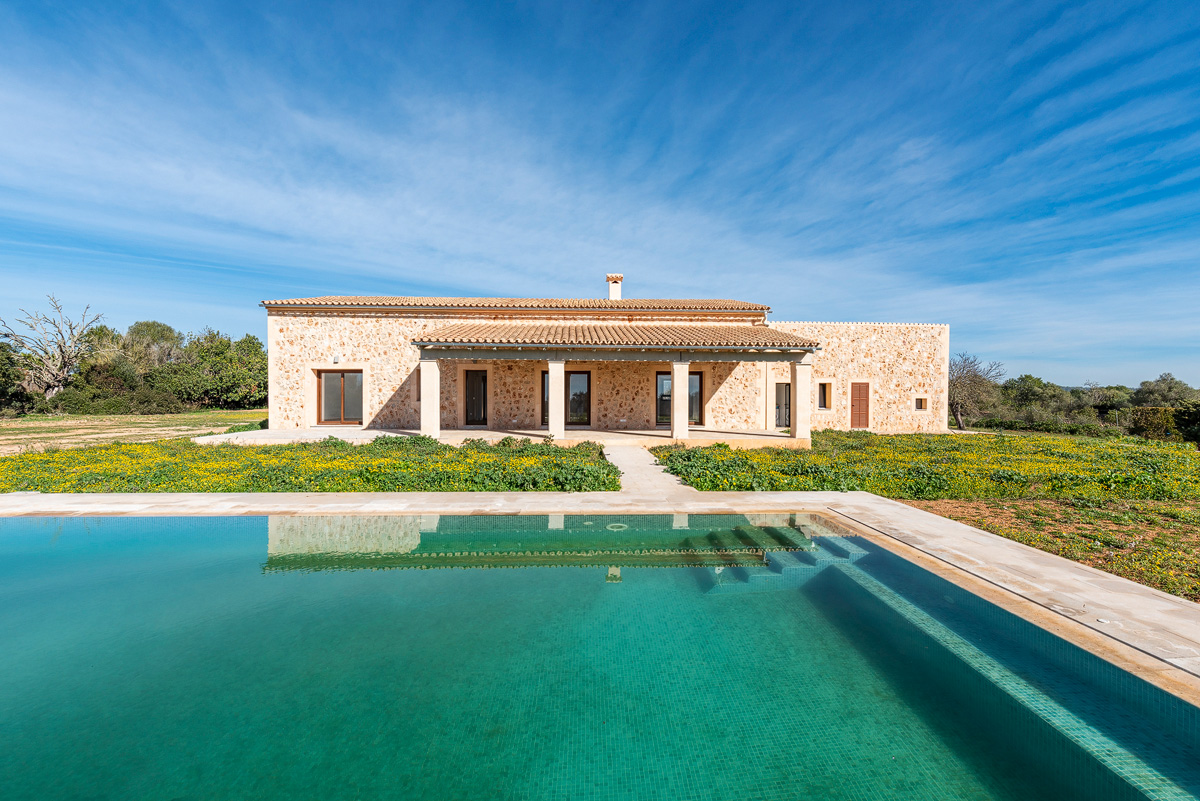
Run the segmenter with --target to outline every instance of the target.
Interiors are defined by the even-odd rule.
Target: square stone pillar
[[[419,363],[419,376],[421,396],[420,404],[420,434],[435,438],[440,437],[440,371],[438,361],[431,359],[422,359]]]
[[[548,364],[548,434],[556,440],[565,440],[566,405],[565,361],[559,360],[550,360]]]
[[[811,385],[811,354],[807,354],[802,360],[791,363],[791,420],[790,422],[791,438],[811,441],[811,408],[812,404],[811,395],[812,390]]]
[[[684,361],[672,362],[671,407],[671,430],[673,439],[687,439],[689,434],[688,417],[689,361]]]

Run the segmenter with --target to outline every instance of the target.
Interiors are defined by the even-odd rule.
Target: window
[[[565,393],[566,425],[589,425],[591,400],[590,381],[590,372],[582,371],[573,372],[569,371],[564,374]],[[542,371],[542,393],[541,416],[542,425],[548,425],[549,411],[549,382],[548,371]]]
[[[831,383],[818,383],[818,397],[817,408],[823,410],[827,410],[831,408]]]
[[[361,371],[332,371],[319,373],[319,424],[361,424],[363,420],[363,377]]]
[[[658,372],[656,376],[656,424],[661,425],[669,425],[671,421],[671,372]],[[702,421],[702,372],[690,372],[688,378],[688,424],[700,425]]]
[[[928,411],[928,403],[927,398],[921,397],[915,398],[915,411]]]

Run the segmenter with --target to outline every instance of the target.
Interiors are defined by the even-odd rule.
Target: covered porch
[[[650,445],[672,442],[694,444],[722,442],[745,447],[779,446],[806,447],[810,444],[811,360],[817,344],[761,326],[653,325],[627,324],[548,326],[492,323],[449,326],[413,343],[419,348],[419,433],[453,443],[474,437],[493,441],[508,436],[551,439],[566,443],[585,440]],[[757,385],[758,363],[789,363],[787,434],[772,429],[763,408],[765,388]]]

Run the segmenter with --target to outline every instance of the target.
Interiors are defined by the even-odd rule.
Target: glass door
[[[671,387],[672,381],[670,372],[657,372],[656,377],[656,425],[671,425]],[[688,424],[702,425],[703,402],[702,397],[702,372],[690,372],[688,378]]]
[[[671,425],[671,373],[658,372],[656,376],[656,424],[661,425]]]
[[[567,418],[565,422],[569,425],[590,425],[591,394],[590,389],[590,371],[565,372],[565,406]],[[542,371],[541,424],[549,425],[549,380],[548,371]]]
[[[591,396],[590,389],[590,372],[566,372],[567,405],[567,418],[566,423],[572,425],[590,425]]]
[[[775,384],[775,426],[781,428],[790,426],[790,401],[791,387],[790,383],[779,382]]]
[[[469,425],[487,425],[487,370],[467,370],[464,374],[464,424]]]
[[[361,371],[320,372],[319,379],[319,424],[361,424],[363,420],[363,384]]]

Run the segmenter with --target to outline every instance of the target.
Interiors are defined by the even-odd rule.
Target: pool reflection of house
[[[805,529],[810,517],[804,514],[781,513],[757,515],[664,515],[376,516],[275,516],[269,517],[266,571],[468,567],[596,566],[600,567],[643,566],[674,567],[762,564],[765,552],[808,550],[812,546]]]
[[[812,428],[859,429],[890,433],[945,430],[949,332],[944,325],[789,322],[768,321],[769,306],[745,301],[701,299],[623,299],[621,275],[608,275],[609,297],[597,299],[405,297],[322,297],[266,301],[270,363],[270,428],[295,429],[336,426],[418,432],[437,437],[449,431],[470,431],[473,437],[499,431],[564,439],[593,437],[594,432],[636,432],[665,439],[734,442],[759,437],[805,447]]]

